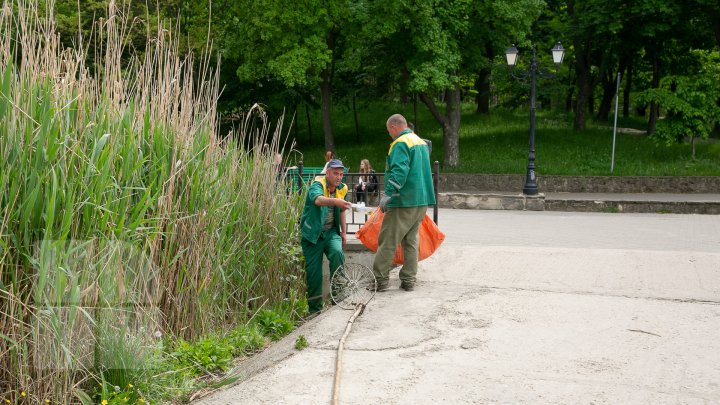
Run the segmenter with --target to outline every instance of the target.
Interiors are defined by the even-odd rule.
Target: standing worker
[[[344,210],[351,207],[351,203],[345,200],[349,188],[342,181],[344,166],[340,160],[334,158],[328,162],[325,175],[316,177],[310,186],[306,198],[300,224],[302,237],[301,244],[305,260],[307,288],[307,298],[310,316],[317,314],[323,307],[322,293],[323,275],[322,269],[323,253],[327,256],[330,266],[330,277],[345,261],[343,250],[346,243],[346,219]]]
[[[418,236],[419,226],[425,215],[428,205],[435,205],[435,199],[428,148],[425,142],[409,129],[405,118],[399,114],[394,114],[387,121],[386,125],[388,133],[393,139],[386,159],[385,190],[380,201],[380,210],[385,213],[378,241],[379,246],[373,264],[373,271],[377,280],[377,291],[384,291],[388,289],[390,270],[397,244],[401,244],[405,261],[399,275],[402,290],[412,291],[415,285],[417,271],[419,240]]]

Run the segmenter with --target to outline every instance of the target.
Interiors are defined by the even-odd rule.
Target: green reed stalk
[[[144,54],[122,63],[123,35],[127,28],[126,17],[111,5],[110,18],[95,23],[101,41],[86,49],[62,49],[50,16],[40,17],[36,1],[16,0],[0,16],[0,303],[0,394],[15,398],[23,390],[32,400],[71,404],[87,396],[82,393],[104,378],[120,385],[147,375],[142,360],[155,343],[155,332],[190,338],[247,318],[260,305],[285,301],[302,287],[296,225],[301,197],[287,195],[271,164],[273,154],[282,149],[279,132],[271,132],[266,115],[257,107],[249,112],[240,139],[250,138],[253,148],[217,133],[218,79],[204,55],[200,78],[194,72],[192,55],[181,59],[173,31],[160,30]],[[93,71],[85,65],[88,51],[96,56]],[[251,125],[252,117],[259,118],[260,127]]]

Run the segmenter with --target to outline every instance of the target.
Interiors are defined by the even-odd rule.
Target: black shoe
[[[402,281],[400,287],[402,289],[409,292],[414,290],[414,283],[413,283]]]
[[[376,287],[376,292],[383,292],[388,290],[389,286],[389,282],[386,280],[384,281],[378,281]]]

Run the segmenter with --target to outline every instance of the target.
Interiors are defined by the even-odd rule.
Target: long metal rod
[[[611,167],[610,172],[613,173],[614,169],[614,165],[615,149],[616,143],[617,121],[618,112],[619,98],[619,90],[621,78],[621,74],[619,71],[617,77],[616,94],[615,113],[613,131],[613,138],[611,158]]]
[[[361,315],[365,308],[365,304],[357,304],[356,310],[349,320],[344,333],[338,345],[336,362],[335,367],[335,373],[332,397],[332,405],[339,405],[339,393],[342,362],[342,355],[346,338],[349,334],[353,324],[356,318]]]

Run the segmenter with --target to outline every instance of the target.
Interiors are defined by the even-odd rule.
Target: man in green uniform
[[[380,208],[385,214],[378,240],[379,246],[374,260],[373,269],[377,282],[377,291],[384,291],[388,289],[389,273],[397,244],[401,244],[404,256],[404,263],[399,274],[402,290],[413,291],[416,281],[419,241],[418,235],[419,227],[425,215],[428,205],[435,205],[435,199],[428,147],[426,143],[409,129],[405,118],[398,113],[390,117],[386,124],[387,130],[393,140],[386,159],[385,190],[380,202]]]
[[[301,243],[306,265],[307,298],[310,315],[320,312],[323,306],[322,293],[323,276],[322,269],[323,253],[327,256],[330,266],[330,276],[346,261],[343,251],[346,241],[346,219],[344,210],[351,207],[351,203],[345,200],[348,189],[347,185],[341,182],[344,170],[344,164],[339,159],[333,159],[328,162],[325,175],[316,177],[310,186],[307,194],[300,224],[302,237]]]

